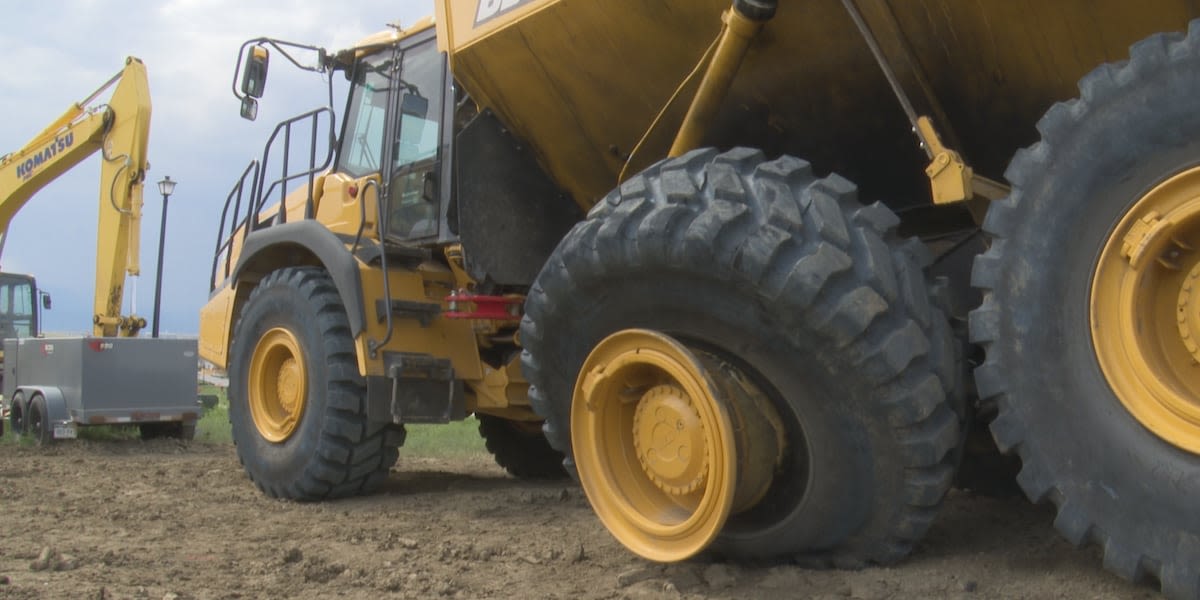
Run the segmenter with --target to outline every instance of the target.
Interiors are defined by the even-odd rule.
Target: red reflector
[[[356,185],[352,184],[348,186],[347,192],[351,198],[356,198],[358,194],[358,188]]]

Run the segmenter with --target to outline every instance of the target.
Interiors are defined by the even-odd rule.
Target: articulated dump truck
[[[1028,497],[1057,506],[1056,528],[1073,544],[1100,544],[1106,568],[1129,580],[1151,579],[1172,599],[1200,596],[1200,243],[1200,29],[1198,4],[1181,0],[950,1],[828,0],[442,0],[431,19],[386,31],[339,52],[263,38],[246,43],[234,82],[245,116],[255,116],[271,50],[308,69],[345,77],[350,89],[340,121],[329,106],[287,121],[229,195],[213,262],[212,296],[202,313],[201,353],[230,372],[231,421],[240,457],[251,479],[270,496],[314,500],[370,492],[387,476],[408,423],[445,422],[475,414],[496,460],[518,476],[576,475],[601,521],[630,551],[653,561],[679,561],[699,554],[839,567],[894,563],[915,548],[951,486],[1002,484],[1006,457]]]

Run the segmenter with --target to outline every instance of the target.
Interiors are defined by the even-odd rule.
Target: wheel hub
[[[1189,273],[1182,286],[1179,295],[1177,321],[1180,338],[1195,362],[1200,363],[1200,262],[1198,262]]]
[[[645,473],[658,488],[672,495],[684,495],[693,493],[703,485],[708,471],[708,461],[706,451],[705,429],[699,415],[682,389],[675,385],[659,385],[647,392],[638,403],[634,417],[634,442],[638,458]]]
[[[261,337],[252,355],[248,378],[247,401],[253,421],[260,435],[266,440],[277,443],[285,441],[294,433],[304,413],[307,393],[307,373],[299,343],[291,332],[283,328],[272,328]]]
[[[1181,449],[1200,455],[1200,251],[1200,168],[1192,168],[1169,179],[1136,200],[1103,245],[1092,283],[1091,314],[1092,342],[1100,367],[1117,398],[1133,417],[1154,434]]]
[[[300,387],[300,366],[293,356],[283,361],[280,367],[276,387],[276,392],[278,396],[278,402],[283,411],[289,414],[295,413],[301,402],[298,394]]]
[[[631,551],[655,561],[679,561],[699,553],[715,539],[731,514],[754,505],[765,495],[783,455],[782,423],[766,396],[732,366],[707,353],[693,350],[661,333],[631,328],[614,334],[599,343],[585,360],[576,383],[571,412],[572,448],[581,483],[597,515],[613,535]]]

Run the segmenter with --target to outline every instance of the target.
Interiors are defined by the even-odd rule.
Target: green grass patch
[[[446,424],[406,425],[407,437],[401,452],[404,456],[419,457],[459,457],[487,453],[484,443],[478,431],[479,421],[472,416],[463,421]],[[232,438],[229,420],[229,402],[224,388],[202,383],[199,388],[199,394],[215,395],[218,399],[215,407],[204,410],[198,422],[195,441],[216,444],[232,444]],[[137,426],[115,426],[90,426],[78,428],[80,439],[96,441],[131,440],[140,438]],[[0,445],[34,446],[35,442],[31,435],[17,436],[6,428],[6,432],[0,439]]]
[[[4,436],[0,436],[0,446],[14,446],[31,447],[36,445],[34,438],[28,435],[22,436],[16,435],[11,429],[10,424],[6,420]]]
[[[140,439],[140,433],[137,425],[90,425],[76,428],[78,439],[82,440],[97,441],[123,441]]]
[[[472,416],[463,421],[446,424],[416,425],[406,425],[407,437],[401,452],[403,456],[426,457],[442,457],[451,456],[458,457],[476,454],[482,454],[487,452],[478,430],[479,424],[476,418]]]
[[[487,453],[478,430],[479,422],[472,416],[463,421],[448,424],[406,425],[407,434],[406,441],[401,451],[403,455],[416,457],[461,456]],[[229,404],[225,389],[202,383],[199,394],[215,394],[218,398],[217,407],[205,411],[197,427],[196,440],[208,443],[232,443],[231,430],[228,416]]]
[[[228,415],[229,404],[225,389],[208,384],[201,384],[199,388],[199,395],[216,395],[218,400],[214,408],[204,410],[200,419],[197,424],[195,440],[208,443],[223,444],[232,443],[231,427]]]
[[[139,429],[133,425],[94,425],[83,427],[77,427],[78,440],[103,441],[134,440],[139,438]],[[5,422],[5,435],[0,440],[0,445],[14,445],[29,447],[37,445],[35,438],[31,433],[19,437],[10,427],[11,423]]]

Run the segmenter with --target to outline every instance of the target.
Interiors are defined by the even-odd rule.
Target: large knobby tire
[[[261,281],[248,298],[235,329],[229,364],[229,415],[238,456],[251,480],[266,494],[273,497],[309,501],[365,494],[379,488],[397,458],[397,449],[403,442],[403,429],[388,423],[367,420],[365,381],[358,371],[354,345],[344,307],[330,276],[322,268],[298,267],[276,270]]]
[[[544,429],[551,444],[568,456],[567,465],[573,469],[570,424],[573,388],[582,364],[597,343],[614,332],[634,328],[659,331],[741,371],[768,397],[783,424],[783,456],[763,499],[728,520],[712,549],[734,560],[791,557],[810,565],[851,567],[893,562],[908,554],[926,531],[953,477],[951,452],[959,442],[958,418],[947,402],[947,389],[953,386],[955,353],[945,316],[929,303],[922,269],[929,255],[919,242],[902,243],[893,232],[898,220],[884,205],[860,206],[853,184],[837,176],[815,180],[807,163],[787,156],[767,162],[757,150],[737,149],[724,153],[700,150],[657,164],[608,195],[564,238],[531,289],[522,326],[523,364],[534,409],[547,419]]]
[[[972,282],[985,292],[983,304],[970,317],[971,338],[986,349],[986,361],[975,373],[980,397],[996,400],[999,412],[991,428],[1000,449],[1017,452],[1023,463],[1017,480],[1033,502],[1052,501],[1057,507],[1056,527],[1072,544],[1096,543],[1103,548],[1105,567],[1127,579],[1157,578],[1165,595],[1175,598],[1200,597],[1200,514],[1195,505],[1200,493],[1200,426],[1180,417],[1138,418],[1133,409],[1159,410],[1153,393],[1133,391],[1140,385],[1172,387],[1194,409],[1198,408],[1196,364],[1187,362],[1186,336],[1176,326],[1176,299],[1186,305],[1186,275],[1200,273],[1196,248],[1154,252],[1140,263],[1123,255],[1178,238],[1186,244],[1197,243],[1196,209],[1186,204],[1200,195],[1194,168],[1200,164],[1200,30],[1194,22],[1188,35],[1157,35],[1133,46],[1129,62],[1099,67],[1079,82],[1080,98],[1054,106],[1038,123],[1042,141],[1017,153],[1005,175],[1014,186],[1010,197],[991,206],[983,227],[994,237],[990,250],[976,258]],[[1180,326],[1200,320],[1194,303],[1177,309]],[[1117,283],[1145,275],[1144,285],[1127,287],[1125,296]],[[1154,303],[1123,305],[1124,299],[1157,299]],[[1157,214],[1170,229],[1149,227]],[[1176,425],[1184,433],[1172,439],[1168,430]],[[1163,193],[1183,183],[1174,199]]]
[[[550,446],[537,423],[514,421],[484,414],[477,414],[480,434],[485,441],[486,448],[493,456],[497,464],[515,477],[523,479],[561,479],[568,476],[563,464],[563,454]]]

